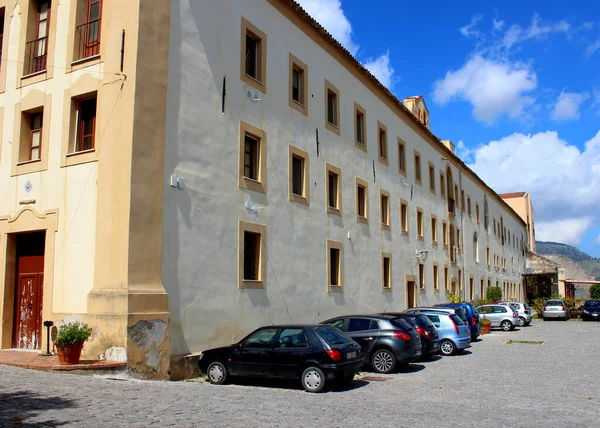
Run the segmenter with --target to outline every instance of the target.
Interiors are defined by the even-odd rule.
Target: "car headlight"
[[[584,312],[582,313],[589,314],[589,311],[588,311],[584,309],[583,311]]]

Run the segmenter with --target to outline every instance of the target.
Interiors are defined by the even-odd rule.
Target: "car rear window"
[[[563,306],[563,302],[559,300],[549,300],[546,302],[546,306]]]
[[[335,328],[323,326],[321,327],[315,327],[315,331],[331,346],[333,346],[353,343],[352,339],[344,334]]]
[[[429,318],[423,315],[419,315],[418,317],[415,317],[416,324],[418,327],[427,328],[433,326],[433,324]]]
[[[407,321],[403,319],[399,318],[390,321],[393,326],[400,329],[404,331],[413,329],[413,326]]]
[[[417,327],[419,326],[417,320],[418,317],[410,316],[403,316],[396,319],[398,320],[402,320],[409,324],[413,327]],[[392,323],[393,325],[393,320]]]
[[[600,300],[589,300],[585,302],[584,306],[587,307],[593,307],[600,306]]]
[[[461,318],[456,315],[452,314],[451,313],[450,317],[454,322],[457,325],[464,325],[464,323]]]

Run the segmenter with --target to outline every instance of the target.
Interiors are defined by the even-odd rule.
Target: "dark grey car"
[[[321,323],[337,327],[349,336],[361,346],[365,356],[365,362],[369,363],[377,373],[390,373],[394,368],[408,365],[411,361],[415,361],[422,355],[422,347],[419,333],[409,324],[405,321],[393,316],[383,315],[355,315],[333,318]]]

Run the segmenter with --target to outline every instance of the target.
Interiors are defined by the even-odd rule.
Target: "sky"
[[[575,246],[594,257],[600,257],[600,1],[508,1],[418,2],[407,2],[396,0],[296,0],[386,86],[399,98],[422,94],[430,112],[431,131],[439,137],[455,142],[458,156],[498,193],[529,191],[534,205],[536,240],[561,242]]]

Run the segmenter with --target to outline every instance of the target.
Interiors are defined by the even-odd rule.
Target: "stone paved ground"
[[[187,382],[150,382],[110,380],[103,378],[33,371],[0,365],[0,426],[11,426],[20,420],[27,426],[188,426],[211,427],[264,426],[349,427],[377,426],[436,427],[471,426],[492,427],[600,427],[600,323],[586,323],[572,320],[567,323],[534,321],[534,325],[512,332],[495,331],[473,345],[470,353],[412,365],[411,369],[388,376],[386,381],[355,381],[351,389],[310,395],[291,385],[257,383],[222,386]],[[503,344],[509,340],[546,340],[546,345]]]

